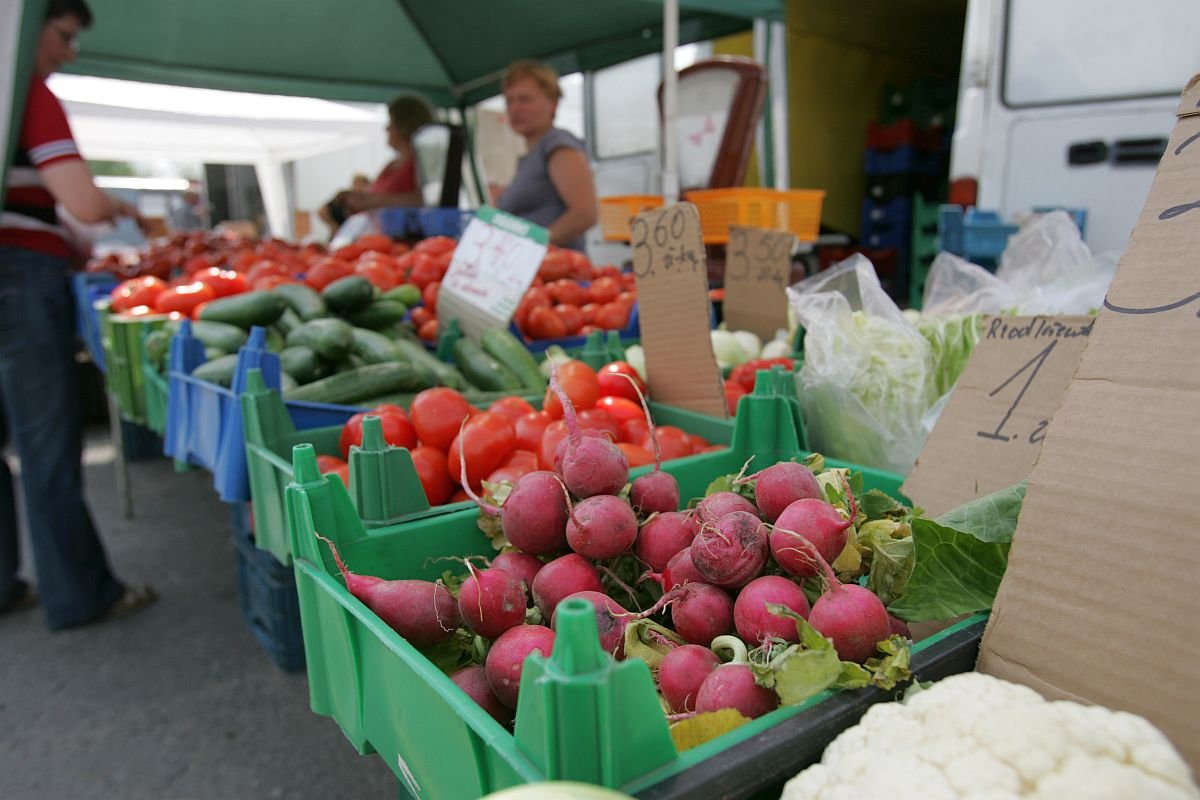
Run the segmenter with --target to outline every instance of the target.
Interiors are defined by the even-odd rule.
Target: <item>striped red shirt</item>
[[[73,253],[66,239],[55,209],[55,200],[42,181],[40,170],[54,164],[81,159],[63,108],[42,77],[35,75],[31,81],[18,143],[10,167],[0,223],[0,244],[71,258]]]

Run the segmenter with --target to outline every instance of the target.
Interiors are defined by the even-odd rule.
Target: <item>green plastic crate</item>
[[[455,563],[441,559],[494,553],[477,526],[478,510],[467,509],[367,530],[349,495],[379,484],[379,470],[368,462],[408,454],[398,448],[379,454],[368,449],[352,452],[351,492],[338,481],[320,476],[313,446],[297,445],[293,454],[295,480],[285,492],[309,674],[310,704],[316,713],[333,717],[359,753],[377,752],[400,778],[402,791],[418,797],[475,798],[506,786],[547,779],[583,780],[635,793],[695,768],[840,694],[826,693],[801,706],[782,709],[682,755],[674,749],[647,667],[640,661],[615,662],[601,652],[590,612],[563,614],[553,657],[526,661],[514,735],[510,734],[464,695],[440,670],[347,592],[327,547],[313,536],[317,531],[335,542],[352,571],[388,578],[436,579]],[[744,399],[731,449],[672,461],[662,468],[678,477],[682,498],[700,496],[714,476],[738,471],[751,454],[763,465],[802,454],[792,405],[779,397],[751,395]],[[899,495],[900,476],[863,469],[866,486]],[[888,693],[847,696],[844,702],[864,704],[889,698]],[[834,728],[850,726],[863,711],[834,715]],[[940,637],[918,644],[917,651],[937,647]],[[793,773],[804,764],[784,761]],[[446,753],[454,753],[453,768],[447,768]],[[405,486],[392,486],[392,494],[403,493]]]
[[[913,216],[910,259],[909,304],[911,308],[920,309],[922,305],[924,288],[929,269],[939,250],[938,223],[939,202],[926,202],[920,192],[913,194]]]
[[[145,426],[160,436],[165,432],[166,426],[168,391],[168,382],[166,376],[159,374],[146,358],[143,351],[142,370],[145,404]]]
[[[143,338],[146,333],[164,326],[167,320],[167,316],[137,317],[125,318],[107,313],[100,316],[100,322],[109,390],[115,397],[121,416],[125,419],[142,425],[146,425],[146,391],[144,387],[143,352]]]
[[[247,374],[247,389],[241,396],[242,416],[257,546],[272,553],[283,564],[291,563],[291,550],[283,501],[284,493],[293,476],[291,456],[295,444],[312,444],[317,455],[341,455],[339,448],[340,425],[297,430],[279,393],[267,388],[260,371],[252,370]],[[713,444],[728,445],[732,441],[733,427],[731,422],[652,402],[651,413],[657,424],[674,425],[701,436]],[[429,510],[418,482],[416,496],[401,498],[401,509],[394,514],[425,513]],[[468,501],[436,507],[435,511],[441,512],[473,508],[474,504]],[[541,397],[530,398],[534,406],[540,407]],[[397,470],[412,469],[401,465]],[[388,515],[384,521],[393,521]]]

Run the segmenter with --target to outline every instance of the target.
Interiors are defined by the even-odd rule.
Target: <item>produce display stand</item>
[[[687,788],[690,771],[717,763],[732,748],[770,734],[775,724],[792,720],[793,749],[801,753],[800,741],[825,741],[855,721],[870,703],[888,698],[884,693],[823,694],[800,706],[781,709],[683,755],[675,751],[648,669],[641,661],[614,662],[600,651],[592,613],[562,615],[554,657],[526,662],[514,735],[469,700],[441,671],[347,591],[326,545],[315,538],[315,531],[335,542],[352,571],[382,577],[436,579],[465,556],[494,554],[491,543],[477,527],[478,509],[412,516],[386,524],[402,508],[358,510],[349,493],[379,488],[379,475],[385,475],[383,495],[399,504],[411,499],[415,476],[404,486],[391,462],[406,461],[408,452],[369,441],[373,426],[364,428],[365,447],[351,452],[351,492],[339,480],[320,476],[312,444],[297,445],[293,452],[294,481],[286,491],[288,522],[308,667],[311,706],[316,713],[333,717],[360,753],[378,752],[401,780],[401,793],[440,798],[475,798],[497,789],[537,780],[575,779],[661,797],[714,796],[703,785],[674,793],[670,781]],[[771,394],[769,373],[759,373],[762,392],[744,398],[730,448],[664,463],[663,469],[677,477],[684,499],[702,495],[712,478],[739,470],[752,454],[761,465],[803,455],[791,403]],[[918,668],[969,669],[980,629],[964,637],[962,625],[914,646]],[[736,798],[798,772],[808,761],[781,758],[779,748],[748,747],[737,751],[747,778]],[[899,495],[899,476],[863,469],[865,486]],[[854,705],[834,714],[824,702],[839,697]],[[447,770],[445,753],[455,753],[455,767]],[[961,647],[972,655],[949,660]]]

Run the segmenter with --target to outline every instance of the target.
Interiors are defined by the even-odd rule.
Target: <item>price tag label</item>
[[[631,242],[634,270],[637,280],[641,337],[645,352],[650,394],[655,400],[724,419],[728,415],[721,378],[712,347],[710,332],[711,307],[708,295],[707,267],[696,207],[687,202],[639,214],[631,223]]]
[[[787,329],[787,309],[786,288],[790,283],[791,255],[797,239],[794,235],[786,232],[734,226],[730,230],[724,278],[725,293],[723,315],[730,330],[746,330],[754,333],[765,341],[772,339],[778,329]]]
[[[547,229],[491,207],[481,207],[468,225],[455,249],[450,266],[441,284],[438,300],[438,316],[443,320],[457,319],[463,334],[477,341],[487,329],[507,327],[521,299],[530,286],[547,251],[549,238]]]
[[[1037,461],[1046,432],[1079,363],[1095,321],[1093,317],[996,317],[985,317],[983,335],[972,354],[945,409],[940,416],[902,490],[933,517],[965,502],[1026,480]]]

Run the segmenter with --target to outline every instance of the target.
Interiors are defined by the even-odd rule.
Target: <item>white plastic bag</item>
[[[903,474],[911,469],[933,424],[926,416],[938,401],[931,373],[931,346],[882,289],[871,262],[859,254],[787,290],[790,303],[805,331],[803,367],[797,374],[797,386],[812,449],[825,455]]]
[[[978,312],[996,314],[1016,308],[1018,304],[1017,295],[1011,287],[989,271],[954,254],[943,251],[938,254],[931,266],[925,284],[921,313],[928,315],[960,314]]]
[[[376,216],[373,212],[359,212],[348,217],[337,230],[331,239],[329,246],[331,251],[352,243],[364,235],[382,233],[382,229]]]

